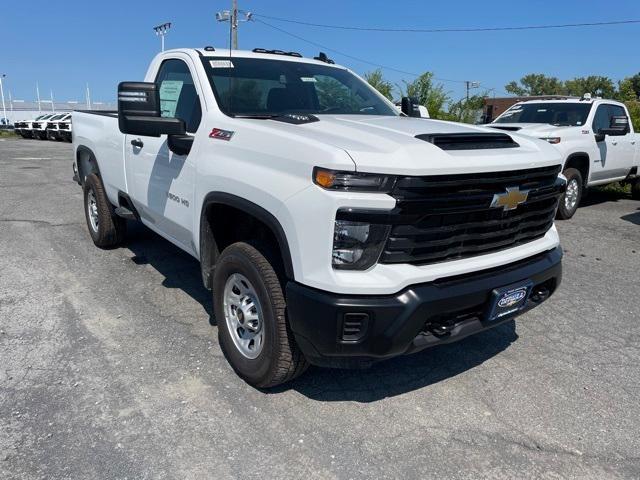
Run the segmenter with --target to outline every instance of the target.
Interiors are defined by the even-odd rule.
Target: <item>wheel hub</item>
[[[573,178],[568,182],[564,198],[565,206],[566,210],[573,210],[577,206],[579,189],[579,185],[577,179]]]
[[[263,315],[256,291],[247,278],[241,274],[235,273],[228,278],[223,292],[223,305],[226,324],[234,345],[241,354],[247,358],[254,359],[261,353],[264,341],[263,320]]]
[[[96,233],[98,231],[99,221],[98,209],[97,205],[97,201],[93,190],[89,190],[87,197],[87,208],[89,216],[89,220],[92,228]]]

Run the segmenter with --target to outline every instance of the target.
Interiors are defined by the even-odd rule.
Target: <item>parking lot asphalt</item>
[[[593,192],[573,220],[558,223],[565,252],[563,285],[551,300],[513,322],[457,343],[382,363],[364,371],[312,369],[292,383],[267,394],[247,386],[233,372],[220,352],[209,292],[202,287],[197,261],[143,227],[132,224],[125,247],[101,251],[93,246],[85,224],[80,187],[72,182],[70,144],[10,139],[0,143],[0,479],[55,479],[344,478],[640,478],[640,204],[620,194]]]

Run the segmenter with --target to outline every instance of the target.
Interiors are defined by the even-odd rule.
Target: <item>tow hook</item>
[[[449,325],[438,323],[432,323],[427,326],[427,330],[436,336],[440,337],[448,334],[453,329],[454,325]]]

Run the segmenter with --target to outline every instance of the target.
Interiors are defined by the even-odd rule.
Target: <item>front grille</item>
[[[32,128],[36,129],[40,128],[41,124],[39,123],[33,123],[32,126]]]
[[[62,123],[58,125],[58,128],[61,130],[67,130],[69,129],[69,125],[64,123]]]
[[[434,176],[424,177],[403,177],[398,180],[392,194],[397,199],[396,212],[402,220],[394,223],[380,259],[380,263],[400,263],[423,264],[465,258],[513,247],[541,238],[552,226],[559,198],[563,191],[564,183],[558,180],[559,166],[494,173]],[[527,200],[512,210],[491,207],[495,194],[502,194],[512,187],[519,187],[520,191],[529,190]]]

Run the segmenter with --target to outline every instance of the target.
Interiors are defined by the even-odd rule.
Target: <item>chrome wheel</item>
[[[97,201],[93,190],[89,190],[87,197],[87,210],[89,218],[90,223],[92,228],[95,232],[98,232],[99,220]]]
[[[569,211],[574,210],[578,202],[579,188],[578,180],[574,178],[569,181],[567,185],[566,190],[564,197],[565,209]]]
[[[226,323],[234,344],[240,353],[246,358],[255,359],[262,351],[264,340],[263,315],[256,291],[247,278],[239,273],[235,273],[228,278],[225,285],[223,296],[223,306]]]

